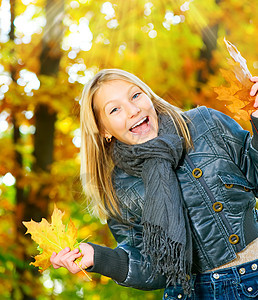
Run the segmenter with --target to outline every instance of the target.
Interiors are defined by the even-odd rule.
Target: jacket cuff
[[[123,250],[119,248],[112,249],[88,242],[94,249],[94,266],[87,268],[87,272],[94,272],[111,278],[116,281],[122,282],[126,279],[129,267],[128,254]]]
[[[252,145],[257,151],[258,149],[258,118],[251,115],[251,123],[253,132]]]

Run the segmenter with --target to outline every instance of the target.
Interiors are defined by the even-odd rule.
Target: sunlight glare
[[[40,86],[40,82],[36,74],[25,69],[24,69],[19,72],[20,77],[17,81],[18,85],[26,87],[24,89],[25,93],[29,93],[33,90],[38,90]]]
[[[62,293],[64,289],[64,284],[63,286],[62,280],[58,279],[54,279],[54,291],[53,291],[55,295],[61,294]]]
[[[185,19],[184,16],[174,15],[175,14],[171,11],[167,11],[165,15],[165,21],[163,22],[163,26],[168,30],[170,30],[171,26],[172,25],[176,25],[182,22],[184,22]]]
[[[22,0],[22,3],[27,6],[28,5],[32,3],[35,3],[37,1],[33,0]]]
[[[256,69],[258,69],[258,61],[256,61],[253,63],[253,67]]]
[[[25,135],[30,134],[35,134],[36,130],[35,126],[31,125],[32,126],[22,125],[19,127],[19,131],[23,134]]]
[[[9,86],[5,84],[1,86],[0,89],[0,93],[4,94],[5,93],[9,90]]]
[[[111,29],[113,29],[114,27],[114,29],[118,27],[119,23],[118,22],[116,19],[113,19],[107,23],[107,27]]]
[[[2,2],[0,6],[0,20],[1,24],[0,37],[0,42],[3,43],[7,42],[9,40],[10,24],[11,15],[10,12],[10,4],[8,0],[2,0]]]
[[[76,1],[71,1],[70,5],[72,9],[75,9],[80,7],[80,4]]]
[[[26,119],[28,119],[28,120],[32,118],[34,115],[33,111],[25,111],[21,112],[25,115]]]
[[[6,120],[9,116],[10,114],[5,111],[4,110],[1,114],[0,112],[0,133],[2,133],[6,131],[8,129],[9,125],[7,121]]]
[[[36,18],[35,15],[38,15],[40,11],[40,8],[35,6],[36,5],[29,4],[23,14],[18,15],[15,19],[14,23],[17,32],[16,33],[18,41],[15,41],[18,45],[20,40],[23,43],[27,44],[31,42],[31,36],[35,33],[40,33],[42,32],[42,28],[46,25],[46,20],[44,16],[40,15]]]
[[[88,19],[84,18],[81,18],[78,26],[75,24],[70,24],[69,29],[71,33],[63,39],[62,48],[66,50],[67,50],[71,47],[74,50],[79,49],[83,51],[88,51],[92,48],[92,43],[93,35],[89,27],[89,23]],[[71,53],[67,56],[72,59],[76,57],[74,57],[74,53]]]
[[[15,184],[16,180],[14,176],[9,172],[5,174],[1,179],[2,183],[6,185],[7,186],[13,186]]]
[[[151,30],[148,35],[149,35],[150,38],[155,38],[157,35],[157,31],[155,30]]]
[[[145,16],[149,16],[151,13],[151,9],[153,6],[154,5],[150,2],[149,2],[145,4],[144,7],[145,8],[144,13]]]
[[[182,10],[180,11],[185,11],[189,10],[190,6],[189,8],[191,2],[193,2],[193,0],[189,0],[191,1],[186,1],[185,3],[181,5],[180,9]]]
[[[115,11],[112,5],[113,4],[109,2],[105,2],[105,4],[104,2],[101,8],[101,13],[105,14],[106,15],[105,18],[106,19],[108,20],[114,18],[115,16]]]
[[[0,133],[1,133],[7,130],[8,128],[8,122],[4,120],[0,120]]]

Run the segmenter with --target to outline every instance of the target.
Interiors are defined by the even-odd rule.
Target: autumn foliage
[[[222,69],[220,70],[226,82],[228,83],[229,87],[222,86],[220,87],[214,88],[214,90],[218,95],[217,99],[220,100],[225,101],[225,106],[229,109],[233,116],[237,120],[241,119],[245,121],[250,120],[250,114],[256,109],[252,106],[254,105],[255,97],[250,97],[250,90],[252,86],[252,82],[250,80],[252,76],[246,65],[246,61],[241,55],[234,45],[224,39],[226,45],[230,55],[232,59],[228,59],[228,69],[226,70]]]
[[[217,109],[235,118],[245,128],[251,130],[247,114],[251,112],[253,99],[249,97],[250,82],[247,74],[242,82],[236,74],[236,69],[243,71],[243,66],[236,62],[229,63],[230,55],[224,43],[224,37],[234,45],[245,59],[251,74],[258,75],[257,40],[258,17],[256,1],[240,0],[202,0],[196,1],[146,0],[59,0],[19,0],[15,1],[1,0],[0,8],[0,196],[0,298],[4,300],[36,299],[40,300],[55,299],[91,299],[95,300],[118,299],[162,299],[162,291],[143,292],[119,286],[107,277],[93,274],[90,283],[82,272],[75,276],[70,274],[63,268],[56,270],[50,267],[40,274],[34,265],[29,264],[40,254],[29,236],[25,234],[26,229],[22,222],[27,222],[31,232],[43,222],[45,229],[61,230],[59,234],[65,232],[63,225],[58,229],[46,224],[54,208],[54,203],[65,213],[62,217],[64,224],[68,224],[70,217],[78,230],[76,238],[78,242],[91,235],[89,241],[112,247],[117,246],[107,227],[87,212],[87,201],[82,192],[79,177],[79,158],[80,136],[79,123],[80,97],[84,84],[101,68],[121,68],[133,73],[147,83],[157,94],[173,104],[187,110],[201,104]],[[44,269],[48,266],[47,259],[42,259]],[[40,249],[44,243],[42,239]]]

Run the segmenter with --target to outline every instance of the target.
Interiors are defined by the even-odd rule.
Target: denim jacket
[[[254,208],[256,201],[255,197],[258,193],[258,151],[252,146],[250,133],[244,130],[231,118],[217,111],[204,107],[200,107],[184,113],[190,120],[188,125],[193,142],[194,147],[185,153],[176,171],[179,183],[181,187],[183,198],[187,207],[192,232],[193,246],[193,273],[203,272],[220,266],[236,258],[236,254],[242,250],[258,236],[258,230],[256,212]],[[118,247],[127,252],[129,259],[129,270],[125,280],[119,284],[145,290],[163,288],[165,287],[165,277],[158,274],[153,281],[148,280],[151,272],[151,261],[147,262],[147,268],[143,271],[142,267],[143,263],[141,253],[142,231],[141,218],[144,199],[144,187],[141,179],[129,175],[119,168],[114,169],[114,184],[121,210],[121,220],[109,219],[108,224],[111,231],[118,243]]]

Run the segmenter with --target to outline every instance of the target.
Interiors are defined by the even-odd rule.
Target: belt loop
[[[235,280],[232,282],[236,284],[240,283],[240,276],[236,266],[232,266],[234,267],[231,267],[234,275],[236,279],[237,280]]]
[[[194,289],[195,283],[197,275],[196,274],[192,274],[190,281],[192,292]]]

